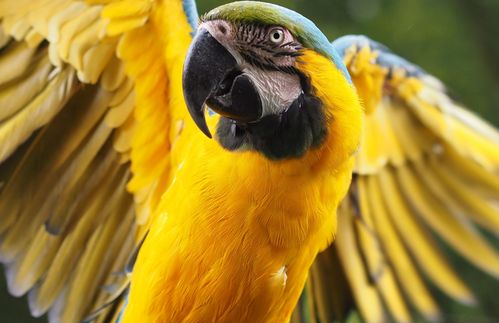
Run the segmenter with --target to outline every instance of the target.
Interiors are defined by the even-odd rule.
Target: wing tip
[[[474,307],[480,305],[480,304],[476,298],[473,294],[471,294],[466,296],[457,298],[457,301],[462,304],[467,306]]]
[[[444,321],[444,317],[442,315],[441,311],[437,308],[436,310],[428,313],[423,313],[424,318],[429,322],[435,323]]]
[[[37,301],[37,290],[35,289],[29,293],[27,298],[28,304],[29,309],[32,316],[37,318],[40,317],[45,314],[47,310],[40,306],[40,305]]]

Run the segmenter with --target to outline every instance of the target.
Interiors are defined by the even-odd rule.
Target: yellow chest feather
[[[141,250],[134,269],[131,295],[125,316],[125,322],[135,322],[139,317],[141,322],[203,322],[207,320],[221,322],[280,322],[288,320],[306,279],[308,270],[317,253],[331,241],[336,225],[335,210],[350,181],[351,162],[346,162],[340,176],[332,176],[328,173],[318,174],[303,172],[294,175],[289,167],[275,167],[254,152],[242,153],[238,156],[221,150],[215,144],[203,144],[204,138],[198,137],[199,143],[192,146],[193,153],[181,166],[172,185],[160,204],[157,217]]]

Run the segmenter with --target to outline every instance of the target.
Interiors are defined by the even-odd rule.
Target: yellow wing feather
[[[178,77],[191,35],[192,28],[188,23],[180,0],[149,1],[94,0],[82,1],[61,0],[9,1],[0,2],[0,105],[0,163],[0,203],[2,243],[0,247],[1,260],[6,264],[9,289],[15,295],[28,294],[31,313],[37,317],[48,312],[50,322],[77,322],[100,307],[100,320],[113,315],[111,308],[101,308],[106,303],[122,294],[128,280],[124,272],[128,257],[147,229],[151,214],[171,180],[171,169],[182,161],[182,152],[172,154],[174,144],[183,130],[187,110],[184,105]]]
[[[375,322],[384,321],[383,310],[374,305],[382,300],[391,316],[398,321],[409,321],[413,315],[408,311],[409,304],[429,320],[438,319],[440,312],[427,286],[427,279],[450,296],[466,305],[476,303],[471,291],[446,260],[433,236],[437,235],[463,257],[482,270],[495,277],[499,275],[499,254],[479,232],[476,225],[497,234],[499,219],[497,204],[499,200],[499,132],[451,99],[440,82],[414,65],[396,56],[383,46],[362,36],[346,36],[333,43],[341,53],[365,106],[366,120],[361,146],[357,155],[355,175],[349,196],[338,211],[339,225],[336,241],[328,252],[338,254],[356,303],[364,319]],[[327,274],[310,272],[314,281],[328,281]]]

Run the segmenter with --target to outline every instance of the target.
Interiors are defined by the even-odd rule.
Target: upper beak
[[[239,71],[236,61],[226,48],[222,45],[205,29],[201,28],[196,34],[188,51],[183,70],[183,91],[188,110],[195,123],[205,135],[211,138],[211,134],[207,126],[204,111],[205,102],[216,112],[223,116],[242,122],[254,121],[261,117],[262,105],[258,92],[249,77]]]

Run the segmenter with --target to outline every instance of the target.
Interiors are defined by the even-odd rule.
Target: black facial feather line
[[[331,116],[326,115],[321,101],[313,95],[309,80],[304,74],[294,71],[299,76],[303,92],[285,111],[277,115],[268,115],[253,123],[239,124],[232,120],[222,117],[217,126],[217,137],[220,143],[224,148],[232,151],[237,150],[255,150],[263,154],[269,159],[277,160],[302,157],[309,150],[319,147],[325,140],[327,133],[327,124],[332,121]]]
[[[273,58],[282,58],[289,57],[294,58],[302,55],[302,48],[301,44],[294,40],[288,41],[282,44],[276,44],[269,40],[268,36],[270,32],[276,28],[281,28],[278,26],[269,26],[254,24],[242,24],[235,26],[237,29],[236,36],[236,43],[241,56],[250,64],[259,68],[267,70],[282,71],[288,73],[294,73],[294,69],[289,66],[282,66],[273,61]],[[254,50],[261,51],[258,53]]]

